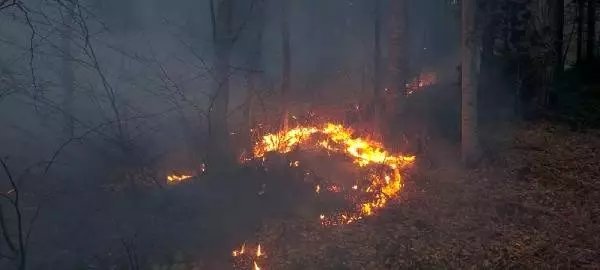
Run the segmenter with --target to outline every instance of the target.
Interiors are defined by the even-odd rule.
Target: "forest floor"
[[[347,226],[324,228],[314,221],[284,220],[267,220],[257,236],[266,248],[268,257],[263,264],[265,269],[353,269],[524,268],[528,269],[565,268],[600,268],[600,155],[600,131],[572,132],[567,128],[548,123],[530,123],[516,129],[512,135],[486,142],[486,157],[481,166],[473,170],[461,170],[452,156],[442,157],[443,162],[422,162],[412,176],[407,180],[400,200],[372,218]]]

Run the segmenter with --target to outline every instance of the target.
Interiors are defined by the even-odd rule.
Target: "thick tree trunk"
[[[576,58],[577,64],[581,64],[583,61],[583,44],[584,28],[584,24],[585,0],[577,0],[577,30],[576,53]]]
[[[383,93],[383,95],[389,95],[389,98],[381,97],[386,102],[382,105],[384,109],[384,113],[383,122],[380,128],[385,142],[389,143],[398,141],[397,138],[400,134],[392,134],[392,130],[390,124],[392,119],[397,120],[398,115],[402,118],[405,107],[404,103],[406,95],[406,83],[408,76],[407,57],[408,53],[407,30],[407,0],[392,0],[390,3],[390,31],[388,51],[388,93]],[[407,134],[400,129],[394,129],[395,133],[402,133]]]
[[[477,87],[478,89],[477,72],[478,67],[477,60],[477,42],[478,38],[475,31],[475,24],[476,0],[462,0],[462,7],[461,33],[462,77],[461,82],[462,92],[462,105],[461,140],[462,160],[465,165],[470,165],[476,162],[479,158],[480,153],[479,146],[477,116]]]
[[[282,105],[282,125],[284,130],[288,130],[289,112],[289,99],[291,83],[291,54],[290,41],[289,18],[289,0],[281,0],[282,8],[282,22],[281,31],[283,60],[282,67],[282,79],[281,83]]]
[[[391,26],[390,29],[391,31],[389,39],[389,61],[388,65],[389,83],[388,89],[394,94],[398,93],[403,99],[406,89],[405,85],[407,78],[407,39],[407,4],[406,0],[394,0],[390,2],[390,9],[391,15],[390,22]]]
[[[62,85],[64,89],[64,94],[62,102],[63,118],[63,133],[66,138],[72,138],[74,134],[73,100],[74,96],[74,72],[71,57],[72,57],[71,42],[72,37],[71,28],[73,23],[74,7],[73,3],[71,1],[67,1],[65,13],[62,19],[63,28],[62,39],[62,48],[64,55],[62,58]]]
[[[216,14],[213,21],[214,52],[216,57],[216,84],[213,90],[211,106],[208,113],[209,117],[209,147],[208,159],[209,163],[228,163],[233,161],[232,154],[230,147],[227,117],[229,98],[230,57],[233,40],[232,24],[233,22],[233,10],[234,0],[219,0],[215,10]]]
[[[587,61],[591,67],[592,63],[595,61],[596,37],[596,3],[595,5],[596,0],[588,0],[587,19],[587,40],[586,45]]]

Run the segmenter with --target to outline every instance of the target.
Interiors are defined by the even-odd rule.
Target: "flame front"
[[[402,187],[402,178],[399,170],[406,168],[414,163],[416,157],[412,156],[396,155],[384,150],[381,143],[367,139],[354,137],[352,130],[338,124],[328,123],[320,127],[301,127],[266,135],[255,145],[254,154],[255,158],[263,158],[267,152],[289,153],[297,146],[302,145],[324,149],[331,152],[341,153],[352,158],[355,164],[360,167],[366,167],[370,165],[384,165],[384,169],[374,170],[369,176],[369,182],[366,188],[360,189],[372,195],[370,200],[357,203],[357,212],[340,214],[332,218],[321,216],[321,222],[326,225],[348,224],[373,214],[377,210],[383,208],[391,198],[397,196]],[[340,192],[341,188],[337,186],[331,186],[327,189],[333,192]],[[315,189],[316,194],[321,190],[318,184]],[[358,190],[358,186],[353,186],[352,190]],[[320,139],[315,138],[317,134],[321,134]]]
[[[192,175],[181,174],[179,175],[177,174],[167,175],[167,182],[170,183],[175,183],[179,182],[184,181],[193,177]]]

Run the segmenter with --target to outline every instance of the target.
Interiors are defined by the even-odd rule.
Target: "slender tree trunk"
[[[592,63],[595,61],[596,36],[596,3],[595,5],[596,0],[588,0],[587,19],[587,40],[586,45],[587,61],[591,68]]]
[[[577,57],[576,55],[577,63],[578,64],[582,64],[583,62],[583,47],[584,25],[584,20],[585,4],[584,0],[577,0],[577,34],[576,49]]]
[[[71,58],[71,38],[72,40],[71,28],[73,24],[74,5],[71,1],[67,1],[65,13],[62,19],[63,28],[62,39],[62,48],[64,55],[62,58],[62,85],[64,89],[64,96],[62,102],[63,115],[64,123],[63,130],[65,138],[72,138],[74,134],[73,102],[74,94],[74,73]]]
[[[369,107],[374,111],[371,112],[372,116],[371,119],[373,120],[375,128],[376,128],[375,133],[382,133],[379,129],[381,125],[382,113],[381,102],[382,104],[382,74],[381,65],[382,61],[381,38],[381,0],[374,0],[374,12],[373,14],[374,18],[373,25],[374,29],[374,33],[373,40],[374,38],[373,71],[373,101]]]
[[[283,101],[282,103],[283,121],[282,125],[284,130],[288,130],[289,112],[289,101],[291,82],[291,54],[290,41],[289,18],[289,0],[281,0],[282,8],[282,20],[281,31],[283,60],[282,67],[282,71],[281,92]]]
[[[229,99],[230,61],[230,57],[233,40],[233,33],[232,29],[234,4],[234,0],[219,0],[215,11],[213,6],[212,12],[217,12],[213,17],[213,32],[214,48],[216,59],[216,84],[212,98],[212,104],[208,114],[209,116],[209,163],[227,163],[232,161],[232,155],[229,143],[229,138],[227,116]]]
[[[478,38],[475,31],[476,0],[462,0],[462,7],[461,33],[462,77],[461,82],[462,92],[462,106],[461,137],[462,160],[465,165],[471,165],[477,161],[480,155],[479,146],[477,118],[477,90],[478,86],[477,75],[477,60],[476,51]]]
[[[245,140],[244,146],[250,152],[252,145],[252,132],[251,130],[254,124],[253,108],[256,96],[257,89],[262,83],[263,70],[262,57],[262,45],[264,29],[265,4],[266,0],[251,0],[255,2],[255,6],[256,14],[253,15],[256,20],[256,29],[255,35],[252,37],[251,48],[252,46],[250,60],[251,71],[247,73],[247,78],[246,76],[247,83],[246,104],[244,112],[244,118],[246,122],[246,130],[247,134]]]
[[[554,48],[555,58],[554,75],[555,82],[560,78],[564,70],[564,58],[563,54],[564,34],[564,0],[555,0],[555,29]],[[544,97],[544,105],[547,105],[547,97]]]

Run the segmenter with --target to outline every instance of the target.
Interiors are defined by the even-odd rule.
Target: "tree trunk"
[[[402,99],[405,95],[406,86],[405,85],[407,78],[407,39],[407,0],[394,0],[390,2],[390,8],[391,16],[390,20],[391,26],[391,31],[389,39],[389,89],[393,94],[399,93]]]
[[[252,145],[252,132],[251,130],[254,124],[253,106],[254,106],[256,96],[255,96],[258,89],[262,83],[263,70],[262,55],[262,45],[264,29],[265,3],[266,0],[253,0],[255,3],[256,14],[254,14],[256,26],[254,34],[252,37],[251,46],[250,64],[251,68],[246,77],[247,83],[246,104],[244,112],[244,119],[246,122],[246,133],[244,147],[249,151],[251,151]]]
[[[555,59],[554,74],[553,74],[555,82],[560,78],[563,72],[564,68],[563,52],[564,34],[564,0],[555,0],[555,28],[554,47]],[[544,97],[544,101],[546,101],[548,97]],[[544,106],[548,103],[544,102]]]
[[[576,58],[577,64],[582,64],[583,62],[583,40],[584,32],[583,34],[584,24],[584,20],[585,4],[584,0],[577,0],[577,32],[576,51],[577,55]]]
[[[394,0],[390,2],[390,8],[391,16],[390,21],[391,25],[390,27],[389,48],[388,75],[389,81],[388,89],[392,95],[397,95],[399,100],[395,103],[401,102],[404,100],[406,93],[407,70],[407,56],[408,52],[407,39],[407,0]],[[394,106],[385,109],[388,116],[396,114]]]
[[[73,3],[71,1],[67,1],[65,13],[62,18],[63,30],[62,37],[62,48],[64,55],[62,58],[62,85],[64,89],[64,96],[62,102],[63,117],[64,121],[63,131],[65,138],[72,138],[74,134],[73,100],[74,96],[74,73],[71,58],[71,38],[72,40],[71,28],[73,23],[74,7]]]
[[[374,126],[377,130],[373,131],[377,134],[382,133],[379,129],[381,124],[382,114],[380,105],[382,102],[381,95],[382,97],[382,74],[381,65],[382,61],[381,38],[381,0],[374,0],[374,9],[373,14],[374,18],[373,23],[374,36],[373,37],[374,41],[373,62],[373,95],[372,102],[369,107],[372,121],[374,122]]]
[[[289,112],[289,99],[291,83],[291,55],[290,41],[289,18],[289,0],[281,0],[282,8],[282,27],[281,31],[283,60],[282,67],[282,71],[281,92],[283,101],[282,104],[282,115],[283,119],[282,125],[284,130],[288,130]]]
[[[477,118],[477,70],[478,68],[476,51],[478,38],[475,31],[475,24],[476,0],[462,0],[462,7],[461,34],[462,76],[461,82],[462,94],[462,103],[461,140],[462,160],[465,165],[473,165],[479,158],[480,153],[479,148]]]
[[[595,4],[596,0],[588,0],[587,19],[587,40],[586,45],[587,61],[591,68],[592,63],[595,61],[595,50],[596,36],[595,38],[596,32],[596,11]]]
[[[234,0],[218,0],[218,4],[214,11],[214,0],[211,1],[213,16],[213,39],[214,51],[216,58],[216,84],[211,95],[212,103],[208,113],[209,127],[209,148],[208,159],[209,163],[228,163],[233,161],[229,140],[227,117],[229,98],[230,57],[233,40],[233,33],[232,29]]]

